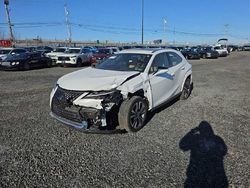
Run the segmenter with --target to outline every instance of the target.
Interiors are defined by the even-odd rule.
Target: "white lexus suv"
[[[192,85],[192,67],[183,56],[180,52],[170,49],[133,49],[121,51],[119,54],[112,56],[96,66],[83,69],[71,73],[64,76],[59,79],[52,90],[50,100],[51,116],[64,123],[85,131],[100,130],[100,131],[109,130],[124,130],[134,132],[140,130],[146,122],[147,113],[177,97],[183,99],[187,99],[191,93]]]

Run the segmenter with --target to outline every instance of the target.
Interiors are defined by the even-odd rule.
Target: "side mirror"
[[[151,67],[152,69],[151,73],[153,73],[153,75],[154,75],[161,70],[163,70],[167,71],[169,69],[166,67],[156,66],[158,67]]]
[[[149,72],[153,73],[153,75],[157,73],[159,71],[159,67],[151,67],[151,71]]]

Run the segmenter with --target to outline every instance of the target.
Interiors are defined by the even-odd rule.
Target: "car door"
[[[88,49],[82,49],[81,54],[81,55],[82,62],[88,62],[90,58],[89,57],[90,50]]]
[[[168,100],[171,96],[175,81],[175,77],[173,76],[169,70],[170,65],[168,59],[166,52],[158,54],[154,57],[154,59],[150,68],[149,75],[149,80],[151,88],[152,95],[152,99],[153,107],[156,107],[161,104]]]
[[[186,60],[181,57],[181,56],[174,52],[167,52],[167,55],[170,66],[168,71],[173,77],[173,83],[171,92],[171,96],[174,96],[181,92],[181,88],[184,76],[185,76],[186,69],[185,64]]]
[[[30,65],[31,67],[35,67],[39,66],[40,54],[41,53],[36,53],[38,52],[30,54]]]

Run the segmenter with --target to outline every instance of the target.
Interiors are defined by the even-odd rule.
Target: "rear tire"
[[[82,60],[81,59],[77,59],[77,64],[76,65],[77,67],[81,67],[82,65]]]
[[[189,78],[188,77],[185,81],[182,91],[180,98],[181,100],[185,100],[190,96],[192,88],[191,79]]]
[[[119,124],[121,129],[125,129],[128,132],[136,132],[140,130],[144,125],[146,121],[148,109],[148,105],[146,101],[141,97],[137,96],[133,96],[133,97],[124,101],[123,102],[120,107],[118,115]]]

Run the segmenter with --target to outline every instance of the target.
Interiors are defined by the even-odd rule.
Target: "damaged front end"
[[[79,91],[67,90],[57,86],[52,97],[51,102],[51,116],[64,123],[74,127],[78,129],[87,130],[102,130],[115,129],[114,125],[116,117],[116,111],[123,99],[123,97],[119,90],[114,89],[109,91]]]

